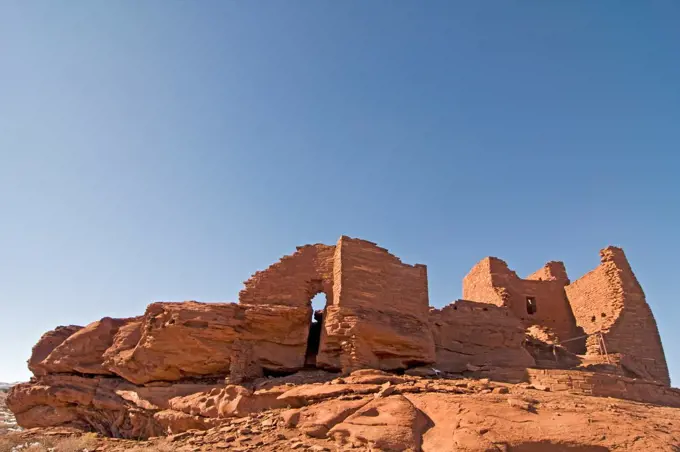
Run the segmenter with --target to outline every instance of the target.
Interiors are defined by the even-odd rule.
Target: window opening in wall
[[[326,303],[326,295],[322,292],[320,292],[313,297],[311,301],[312,309],[312,320],[314,320],[314,313],[319,310],[323,311],[325,309]]]
[[[319,293],[311,300],[312,310],[312,318],[310,324],[307,346],[305,357],[305,367],[316,368],[316,358],[319,350],[321,333],[323,322],[323,316],[326,303],[326,297],[324,293]]]
[[[535,297],[526,297],[526,305],[527,313],[530,314],[535,314],[537,309]]]

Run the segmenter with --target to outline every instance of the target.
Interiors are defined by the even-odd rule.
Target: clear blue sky
[[[657,318],[675,383],[680,377],[678,269],[680,218],[680,4],[676,1],[463,2],[445,1],[181,1],[61,2],[17,0],[0,3],[0,381],[26,379],[29,350],[43,332],[61,324],[84,324],[104,316],[133,316],[155,300],[235,301],[244,280],[304,243],[334,243],[341,234],[377,241],[407,262],[428,264],[431,304],[439,307],[461,296],[461,279],[478,260],[490,254],[503,258],[523,276],[552,260],[564,260],[572,280],[599,264],[598,250],[609,244],[624,246]]]

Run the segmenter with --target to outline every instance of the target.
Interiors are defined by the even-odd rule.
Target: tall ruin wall
[[[318,293],[325,293],[326,303],[321,320],[320,337],[314,340],[319,342],[316,357],[307,361],[326,369],[346,370],[367,367],[386,369],[403,369],[414,363],[430,363],[434,361],[434,346],[427,325],[429,304],[426,267],[422,265],[407,265],[386,250],[369,241],[342,236],[334,247],[319,244],[299,247],[295,253],[285,257],[265,270],[257,272],[248,280],[239,295],[239,303],[251,305],[281,305],[307,310],[311,322],[311,300]]]
[[[588,354],[598,354],[603,352],[597,333],[602,333],[607,353],[620,353],[628,357],[622,362],[634,373],[641,377],[653,379],[669,385],[670,381],[663,348],[656,323],[643,291],[632,270],[622,249],[614,247],[607,247],[600,252],[601,262],[599,266],[565,288],[567,296],[579,327],[590,335],[587,342]]]
[[[333,274],[334,258],[336,247],[320,244],[299,246],[294,254],[285,256],[265,270],[256,272],[244,284],[244,289],[239,292],[239,303],[243,304],[264,305],[280,305],[298,307],[309,307],[312,299],[316,294],[323,292],[330,301],[333,297],[333,290],[334,278]]]
[[[562,342],[583,335],[578,328],[565,294],[564,288],[569,282],[562,262],[551,262],[526,279],[521,279],[503,260],[493,257],[487,257],[474,266],[463,280],[463,299],[507,307],[526,327],[537,325],[551,329]],[[582,345],[575,341],[565,342],[567,348],[577,353],[582,351]]]
[[[403,369],[413,365],[434,362],[434,345],[428,327],[428,315],[429,305],[426,267],[422,265],[409,265],[372,242],[342,236],[336,246],[334,274],[334,298],[326,307],[320,350],[317,360],[318,365],[331,368],[354,369],[365,367],[384,369]]]

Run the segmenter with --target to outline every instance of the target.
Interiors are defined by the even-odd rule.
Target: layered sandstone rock
[[[465,292],[479,301],[460,300],[441,309],[429,308],[426,266],[406,264],[374,243],[342,236],[336,245],[307,245],[250,278],[239,296],[239,303],[152,303],[142,316],[123,319],[103,318],[84,327],[59,327],[41,337],[28,363],[35,376],[30,382],[15,386],[6,401],[22,427],[64,426],[123,438],[140,438],[214,428],[234,417],[245,417],[269,410],[289,409],[285,422],[313,438],[334,438],[341,444],[385,450],[418,450],[428,444],[438,447],[430,432],[427,403],[419,405],[413,394],[436,392],[444,394],[505,394],[507,387],[492,388],[488,380],[457,382],[446,379],[462,375],[508,382],[536,378],[561,391],[565,375],[574,383],[567,389],[653,402],[680,405],[680,393],[668,387],[667,370],[652,315],[621,251],[605,249],[602,266],[570,285],[562,263],[551,263],[522,281],[500,259],[486,258],[466,277]],[[576,356],[558,343],[578,329],[566,298],[568,294],[580,326],[590,333],[588,356]],[[460,450],[497,444],[467,428],[458,428],[449,441]],[[596,333],[610,343],[615,355],[598,355],[592,339]],[[528,371],[532,367],[602,371],[555,375]],[[328,304],[312,318],[311,298],[324,292]],[[595,325],[585,327],[592,310],[604,308]],[[648,382],[607,374],[623,370],[625,375],[657,380]],[[514,401],[516,408],[527,403]]]
[[[36,375],[43,375],[48,373],[48,369],[44,367],[42,363],[53,351],[57,347],[69,337],[81,329],[81,326],[70,325],[72,326],[60,326],[52,330],[45,333],[39,340],[37,344],[33,347],[31,356],[28,361],[28,368]]]
[[[155,415],[170,407],[170,400],[180,396],[212,389],[216,385],[196,384],[177,384],[165,387],[139,387],[121,379],[100,377],[89,378],[72,375],[45,375],[33,382],[16,385],[7,398],[7,405],[16,414],[18,424],[27,428],[66,425],[87,431],[93,430],[107,436],[131,438],[142,438],[166,434],[181,427],[186,420],[179,419],[184,414],[178,410],[177,415],[179,425],[159,423]],[[208,419],[203,419],[202,429],[215,424]]]
[[[187,302],[183,303],[153,303],[143,317],[124,319],[105,318],[78,330],[60,328],[43,336],[29,361],[31,369],[38,375],[49,373],[75,373],[93,375],[117,375],[131,382],[139,384],[157,380],[174,381],[187,377],[228,375],[235,359],[252,359],[259,369],[292,372],[303,367],[311,307],[262,306]],[[244,348],[252,352],[247,356],[240,353]],[[47,349],[62,339],[61,343],[50,351]]]
[[[612,399],[616,397],[639,399],[680,407],[680,391],[667,388],[660,384],[590,372],[554,370],[530,371],[531,384],[514,385],[486,380],[431,378],[393,375],[378,371],[361,370],[342,378],[311,372],[282,378],[257,380],[247,387],[220,383],[172,383],[137,386],[116,378],[55,375],[44,376],[29,384],[17,384],[6,401],[21,424],[28,427],[66,426],[83,430],[93,430],[108,436],[138,439],[185,432],[185,438],[202,438],[196,430],[208,430],[218,426],[237,426],[238,434],[248,436],[271,430],[280,415],[282,425],[310,438],[335,439],[340,451],[349,446],[372,450],[472,450],[483,445],[520,447],[524,444],[568,444],[572,446],[600,444],[626,449],[634,444],[641,448],[629,450],[674,450],[662,447],[680,439],[680,409],[659,408]],[[629,431],[641,432],[628,421],[642,419],[662,410],[665,425],[644,441]],[[625,432],[601,431],[608,409],[627,422]],[[269,419],[267,428],[254,426],[251,419]],[[627,419],[621,407],[638,411]],[[268,438],[279,450],[286,450],[286,445]],[[227,427],[219,433],[226,438],[233,427]],[[596,400],[586,394],[608,397]]]
[[[343,452],[349,450],[406,450],[410,447],[425,452],[498,451],[553,452],[563,451],[596,452],[618,451],[655,452],[675,452],[680,441],[680,409],[630,402],[620,399],[589,397],[558,390],[549,392],[527,388],[522,385],[472,385],[470,380],[414,381],[409,392],[393,394],[368,407],[375,398],[369,396],[351,400],[330,398],[317,401],[300,410],[269,410],[243,417],[223,419],[219,425],[205,430],[195,420],[201,416],[179,416],[172,410],[161,411],[154,416],[159,424],[167,421],[184,429],[184,433],[144,440],[120,440],[76,434],[67,429],[55,428],[23,431],[0,437],[0,446],[37,449],[36,443],[62,450],[93,450],[111,452],[160,450],[187,452],[199,450],[213,450],[278,452],[283,451]],[[337,443],[326,431],[336,427]],[[364,411],[350,420],[360,410]]]
[[[121,327],[137,319],[113,319],[107,317],[90,324],[71,335],[60,344],[45,358],[38,365],[48,373],[76,373],[98,375],[113,375],[111,371],[104,366],[103,355],[111,346],[118,331]],[[35,356],[30,359],[37,361]]]
[[[140,384],[155,380],[174,381],[185,377],[208,376],[224,376],[229,374],[234,353],[233,344],[238,341],[240,352],[245,348],[252,347],[252,353],[246,356],[241,352],[235,358],[252,359],[259,368],[277,371],[295,371],[303,366],[311,307],[257,306],[238,304],[209,304],[188,302],[183,303],[155,303],[149,306],[139,326],[121,332],[121,336],[115,339],[115,349],[107,352],[107,366],[114,373],[134,383]]]
[[[421,450],[422,438],[423,434],[430,426],[428,417],[414,406],[409,399],[401,395],[395,395],[385,398],[378,398],[363,406],[329,431],[328,435],[341,444],[349,444],[355,447],[369,447],[375,450],[398,451],[409,451],[413,452]]]

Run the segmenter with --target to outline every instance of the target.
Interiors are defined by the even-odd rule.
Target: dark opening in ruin
[[[526,303],[527,313],[530,314],[535,314],[537,309],[535,297],[526,297]]]
[[[323,321],[323,317],[326,300],[325,294],[319,292],[312,300],[312,319],[310,325],[306,351],[305,356],[305,368],[316,368],[316,358],[319,350]]]

